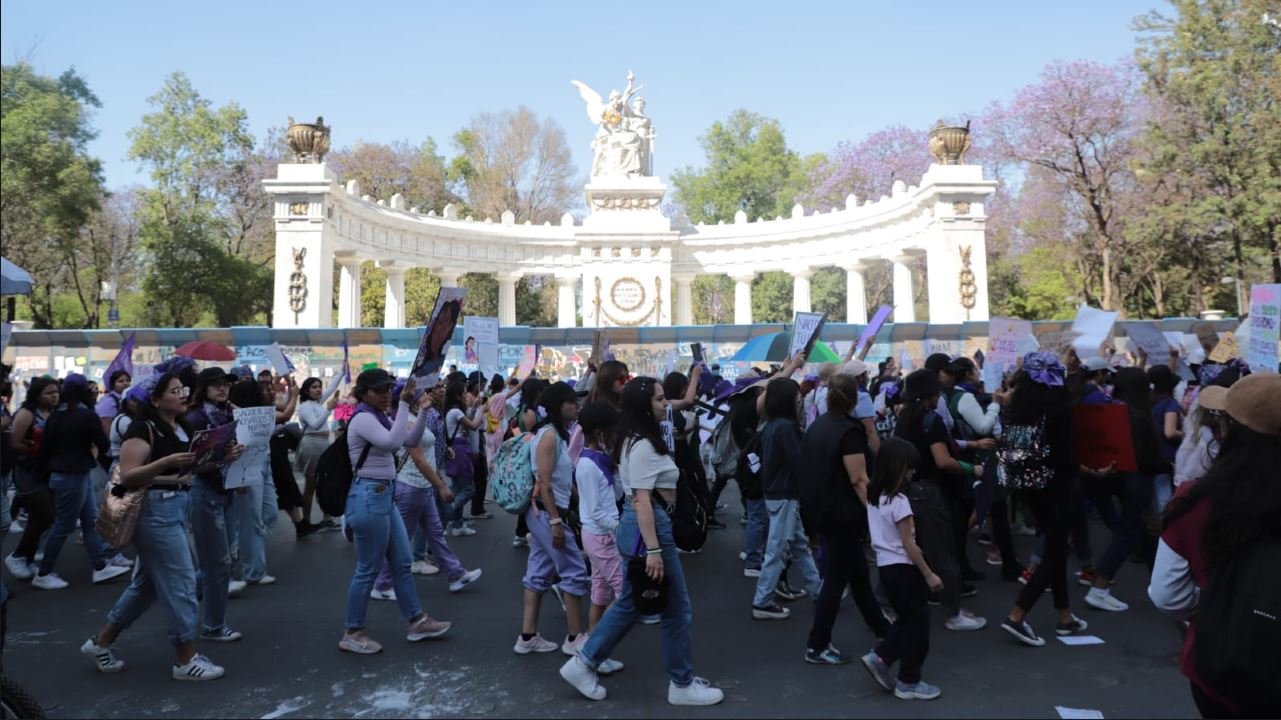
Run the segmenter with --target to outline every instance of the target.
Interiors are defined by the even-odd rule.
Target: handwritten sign
[[[1119,313],[1112,311],[1104,311],[1082,304],[1079,308],[1071,328],[1072,332],[1076,333],[1076,337],[1072,341],[1072,345],[1079,357],[1084,360],[1100,356],[1103,343],[1108,337]]]
[[[1093,405],[1078,405],[1073,408],[1073,430],[1076,458],[1079,463],[1091,468],[1102,469],[1115,464],[1116,471],[1136,471],[1137,466],[1129,422],[1128,407],[1122,404],[1097,404]]]
[[[262,471],[268,459],[270,438],[275,428],[276,412],[274,407],[267,406],[234,409],[236,442],[246,448],[242,456],[227,467],[225,485],[227,489],[242,487],[263,479]]]
[[[889,317],[893,310],[891,306],[887,305],[881,305],[861,333],[856,343],[856,354],[860,351],[867,345],[872,342]]]
[[[459,319],[462,315],[466,294],[466,288],[451,288],[441,287],[430,319],[427,325],[416,357],[411,367],[410,374],[416,378],[434,377],[438,375],[444,364],[447,352]]]
[[[812,313],[796,312],[794,322],[794,327],[788,354],[788,358],[794,357],[799,351],[807,354],[811,352],[820,335],[827,318],[827,313]]]
[[[1245,358],[1252,372],[1277,372],[1279,363],[1278,343],[1281,339],[1281,284],[1264,284],[1253,286],[1251,290],[1251,305],[1249,321],[1249,334]]]
[[[1233,331],[1228,331],[1223,333],[1218,343],[1210,353],[1207,358],[1210,362],[1219,363],[1225,363],[1241,355]]]

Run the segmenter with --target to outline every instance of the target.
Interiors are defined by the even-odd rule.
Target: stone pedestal
[[[633,234],[671,231],[671,221],[662,214],[661,205],[667,188],[658,177],[596,177],[585,187],[589,213],[582,225],[584,230],[594,233],[618,233]]]

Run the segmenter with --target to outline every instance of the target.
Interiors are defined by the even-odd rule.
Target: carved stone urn
[[[300,163],[308,162],[315,163],[322,162],[330,147],[330,127],[324,125],[322,116],[317,118],[316,123],[297,123],[290,116],[287,134],[288,145],[294,154],[295,162]]]
[[[963,163],[965,154],[971,147],[969,121],[963,126],[946,126],[940,119],[936,125],[929,133],[929,151],[935,161],[940,164],[947,165],[958,165]]]

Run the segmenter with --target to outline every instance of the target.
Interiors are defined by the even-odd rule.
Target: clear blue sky
[[[622,85],[628,68],[636,73],[658,132],[655,169],[660,176],[703,161],[697,138],[714,121],[741,107],[781,120],[791,147],[803,153],[821,152],[891,124],[927,127],[937,119],[975,111],[1035,80],[1041,67],[1054,60],[1116,61],[1133,53],[1132,19],[1159,0],[1051,2],[696,2],[328,2],[107,2],[8,0],[0,12],[0,46],[5,64],[25,58],[48,75],[77,67],[104,104],[94,121],[101,134],[90,149],[104,161],[109,187],[147,181],[127,159],[127,132],[148,109],[145,101],[175,69],[185,72],[199,91],[217,105],[234,100],[247,110],[255,136],[293,116],[301,121],[323,114],[339,147],[358,140],[434,139],[451,155],[449,138],[474,112],[525,106],[562,124],[584,175],[593,131],[570,79],[582,80],[602,93]]]

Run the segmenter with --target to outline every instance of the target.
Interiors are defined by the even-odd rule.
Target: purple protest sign
[[[344,332],[342,347],[343,354],[344,383],[351,384],[350,364],[348,340]]]
[[[134,368],[132,360],[132,354],[136,339],[136,332],[130,334],[121,347],[119,351],[106,370],[104,377],[110,380],[112,374],[118,370],[122,370],[129,374],[131,380],[134,376]]]
[[[866,327],[862,331],[856,344],[856,352],[861,351],[864,346],[872,341],[883,326],[894,309],[888,305],[881,305],[877,310]]]

